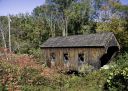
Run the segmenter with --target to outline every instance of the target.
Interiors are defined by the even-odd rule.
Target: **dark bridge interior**
[[[113,47],[109,47],[107,51],[107,54],[104,54],[100,59],[101,63],[101,67],[102,67],[106,64],[107,64],[114,54],[118,52],[119,50],[120,49],[116,46],[111,46]]]

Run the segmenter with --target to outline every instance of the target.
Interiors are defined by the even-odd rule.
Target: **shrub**
[[[116,65],[117,63],[118,67],[123,68],[128,66],[128,53],[126,51],[125,53],[118,56],[116,60]]]
[[[107,89],[109,91],[128,91],[128,67],[121,69],[114,70],[116,71],[110,73],[106,83],[105,84],[105,89]]]
[[[88,74],[94,70],[94,67],[90,65],[86,64],[85,66],[85,64],[79,68],[79,72],[80,72],[82,76],[84,76]]]
[[[20,76],[20,80],[21,84],[32,84],[33,82],[33,81],[38,74],[39,76],[39,71],[35,69],[28,67],[26,67],[22,69]]]
[[[1,63],[0,61],[0,76],[1,74],[0,78],[0,82],[3,84],[1,85],[3,89],[5,89],[9,87],[13,88],[14,83],[16,85],[18,82],[19,81],[18,76],[20,72],[17,66],[14,65],[7,62],[2,61]]]
[[[0,91],[8,91],[6,87],[7,86],[2,86],[1,82],[0,85]]]
[[[33,85],[39,85],[37,86],[41,85],[45,86],[49,85],[50,81],[50,80],[47,79],[49,78],[46,78],[40,75],[37,75],[33,81]]]
[[[39,85],[41,86],[28,85],[23,85],[21,90],[24,91],[61,91],[58,89],[54,89],[50,87]]]
[[[25,67],[21,72],[20,77],[20,83],[23,85],[37,85],[35,86],[39,85],[38,86],[40,85],[45,86],[49,84],[50,83],[48,79],[48,78],[42,76],[40,70],[29,67]]]

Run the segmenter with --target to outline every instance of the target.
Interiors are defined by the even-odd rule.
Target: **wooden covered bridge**
[[[76,35],[64,37],[60,37],[52,38],[48,39],[42,46],[41,44],[41,48],[43,52],[44,59],[46,62],[48,67],[54,68],[58,67],[62,69],[67,68],[71,70],[78,70],[78,68],[86,64],[88,64],[92,66],[96,69],[98,69],[109,62],[109,61],[113,56],[116,53],[120,50],[120,46],[117,40],[112,32],[103,32],[105,33],[100,33],[84,35]]]

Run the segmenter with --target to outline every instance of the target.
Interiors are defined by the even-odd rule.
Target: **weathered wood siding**
[[[78,68],[78,54],[82,53],[84,54],[84,58],[85,64],[89,64],[94,66],[94,68],[99,68],[100,66],[100,60],[99,60],[104,53],[105,53],[105,49],[103,48],[44,48],[43,51],[44,60],[45,60],[47,65],[50,67],[55,67],[63,69],[64,68],[74,69],[77,70]],[[68,53],[69,59],[69,63],[65,65],[64,63],[64,59],[63,55],[64,53]],[[50,53],[55,53],[55,65],[53,65],[51,64]]]

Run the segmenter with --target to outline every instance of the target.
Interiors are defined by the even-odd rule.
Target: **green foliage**
[[[118,56],[115,60],[117,66],[119,66],[119,68],[123,68],[128,66],[128,53],[126,52]]]
[[[51,90],[52,91],[61,91],[59,90],[66,91],[64,90],[73,91],[84,91],[86,89],[88,91],[102,91],[104,88],[104,83],[105,85],[106,81],[111,80],[106,78],[110,78],[109,74],[115,72],[115,67],[119,67],[117,66],[114,67],[109,69],[103,69],[96,71],[91,72],[91,73],[86,72],[86,74],[81,76],[70,75],[65,75],[62,73],[59,74],[59,76],[54,77],[51,79],[44,77],[40,74],[41,72],[41,70],[39,70],[32,68],[27,67],[21,70],[20,70],[18,74],[19,74],[17,78],[19,80],[16,80],[13,82],[18,81],[18,84],[22,85],[21,88],[24,91],[39,91],[43,90],[47,91]],[[123,58],[125,60],[127,60],[127,55],[126,53],[124,57],[124,55],[121,57],[117,58],[118,60],[114,62],[118,63],[116,64],[122,66],[121,68],[124,68],[123,63],[125,64],[125,61],[122,62]],[[117,71],[119,72],[117,73],[123,73],[126,77],[125,72],[124,70],[124,73],[121,69]],[[88,69],[88,67],[83,68],[86,69]],[[121,81],[117,81],[115,82],[119,82]],[[12,70],[12,67],[8,67],[11,68]],[[16,69],[15,72],[17,73]],[[111,76],[112,78],[114,75]],[[1,66],[2,67],[6,65]],[[8,68],[7,66],[6,70]],[[113,82],[116,80],[112,81]],[[122,63],[120,63],[121,61]],[[109,86],[108,84],[107,86]],[[122,77],[121,78],[122,80]]]
[[[86,64],[85,66],[85,64],[79,68],[79,72],[82,73],[83,76],[88,74],[94,70],[94,67],[90,65]]]
[[[119,42],[123,47],[127,47],[128,45],[127,46],[128,42],[127,40],[128,40],[127,34],[128,36],[128,33],[126,29],[128,28],[124,26],[128,25],[126,24],[128,23],[124,20],[115,18],[112,18],[112,20],[111,18],[109,22],[105,22],[97,23],[97,30],[96,28],[97,32],[102,32],[107,31],[108,32],[112,32],[116,35],[117,39]]]
[[[31,68],[26,68],[28,67],[25,68],[22,70],[20,78],[21,79],[20,83],[21,81],[21,84],[32,84],[33,82],[33,81],[38,74],[39,76],[39,74],[38,70]]]
[[[14,65],[7,62],[0,62],[0,76],[1,74],[0,79],[0,83],[3,83],[2,88],[6,88],[5,89],[9,87],[7,86],[11,86],[11,88],[14,88],[15,85],[19,85],[23,86],[25,85],[29,86],[30,85],[37,86],[41,85],[42,86],[49,86],[49,84],[51,84],[49,79],[45,77],[44,78],[41,74],[41,70],[29,67],[26,67],[22,69],[17,67],[17,66]]]
[[[0,72],[1,78],[0,79],[1,79],[6,76],[9,75],[10,75],[14,76],[14,79],[16,75],[20,74],[18,73],[19,71],[18,67],[14,65],[4,62],[1,62],[0,60]]]
[[[128,87],[127,83],[128,85],[128,67],[127,69],[128,65],[128,52],[127,54],[126,52],[121,54],[113,61],[115,62],[111,65],[117,65],[113,67],[110,73],[108,73],[109,75],[107,78],[106,82],[104,86],[104,89],[108,91],[127,91],[128,90],[127,86]]]
[[[86,88],[86,91],[102,91],[103,89],[104,84],[106,81],[107,76],[108,78],[108,72],[109,74],[110,70],[101,70],[99,71],[95,71],[89,74],[87,74],[84,76],[83,77],[79,76],[72,75],[68,76],[69,75],[60,74],[60,76],[55,78],[52,81],[51,79],[47,85],[46,84],[44,85],[23,85],[22,89],[24,90],[28,90],[32,91],[30,90],[36,91],[40,91],[41,89],[47,91],[61,91],[59,90],[64,91],[85,91]]]
[[[28,54],[33,55],[36,57],[39,57],[39,45],[40,45],[46,40],[50,37],[62,36],[64,32],[68,35],[92,33],[96,33],[96,29],[99,33],[99,31],[105,32],[103,31],[109,31],[114,32],[120,43],[123,47],[127,47],[128,45],[128,36],[127,38],[128,33],[127,28],[128,30],[127,23],[128,25],[127,10],[127,5],[121,5],[120,1],[110,0],[64,0],[66,1],[60,0],[46,0],[46,4],[37,7],[33,10],[32,15],[27,14],[10,15],[12,21],[11,22],[11,30],[12,50],[16,53]],[[4,30],[5,40],[6,38],[7,48],[8,46],[8,34],[7,25],[8,25],[6,16],[1,16],[0,19],[1,24],[2,28]],[[0,37],[0,45],[3,47],[1,35]],[[107,13],[109,9],[110,11],[111,12]]]
[[[92,33],[98,32],[102,32],[106,31],[113,32],[121,45],[124,48],[128,47],[128,16],[127,18],[128,10],[128,5],[123,5],[117,0],[46,0],[46,4],[37,7],[33,10],[32,15],[26,14],[11,15],[11,32],[12,48],[13,52],[17,53],[35,55],[33,56],[39,60],[42,56],[39,47],[42,43],[50,37],[62,36],[64,31],[69,35],[84,34],[88,33]],[[4,83],[4,87],[9,84],[14,84],[16,83],[22,85],[22,90],[25,91],[54,91],[54,90],[59,91],[85,91],[103,91],[104,83],[106,82],[107,89],[112,90],[121,90],[125,88],[127,89],[128,79],[127,73],[128,59],[128,53],[122,54],[113,61],[115,61],[112,65],[117,65],[107,70],[103,69],[96,71],[90,73],[91,67],[87,65],[79,70],[85,74],[79,77],[74,75],[68,76],[63,74],[59,74],[59,77],[54,77],[53,79],[49,79],[41,75],[41,71],[36,69],[27,67],[21,70],[15,65],[4,62],[0,62],[0,81],[3,79],[7,79],[7,82]],[[8,25],[6,16],[0,16],[0,20],[5,37],[6,42],[8,48],[8,32],[7,25]],[[0,47],[3,47],[3,43],[0,35]],[[0,84],[0,89],[2,88]]]
[[[7,86],[2,86],[1,82],[0,85],[0,91],[8,91],[6,87]]]
[[[87,74],[83,76],[76,76],[74,75],[68,76],[64,78],[61,76],[63,79],[63,85],[61,85],[61,89],[63,90],[74,91],[85,91],[86,88],[86,91],[101,91],[103,90],[103,86],[106,81],[106,80],[108,76],[108,72],[109,74],[110,70],[98,70],[100,71],[95,71],[91,73]]]
[[[42,50],[40,49],[33,49],[35,48],[29,50],[29,54],[33,54],[35,58],[39,59],[40,57],[41,59],[42,54],[41,56]]]
[[[106,82],[105,87],[106,85],[105,89],[108,89],[110,91],[127,91],[128,89],[128,68],[126,67],[122,69],[117,69],[113,72],[111,72],[107,80],[107,84]]]
[[[24,68],[21,72],[20,77],[20,82],[19,80],[20,84],[25,85],[29,85],[40,86],[38,85],[47,86],[49,84],[49,80],[41,75],[40,73],[42,73],[38,70],[33,68],[29,68],[28,67]]]
[[[39,49],[39,45],[41,45],[43,41],[45,41],[49,36],[48,31],[46,31],[47,27],[44,27],[45,25],[44,21],[42,17],[34,17],[27,14],[20,14],[16,16],[10,16],[12,21],[11,22],[11,30],[12,50],[13,51],[16,53],[22,53],[29,54],[37,56],[36,54],[38,53],[34,53],[36,49]],[[7,25],[8,24],[3,22],[7,22],[7,17],[0,17],[1,21],[0,21],[3,26],[2,28],[4,31],[5,38],[8,42],[8,30],[6,29]],[[7,41],[7,45],[8,47],[8,43]]]
[[[38,86],[28,85],[23,85],[21,90],[24,91],[58,91],[60,90],[53,89],[49,87],[42,86]]]
[[[0,61],[0,83],[2,83],[2,89],[4,89],[4,91],[7,91],[8,86],[10,86],[11,85],[13,89],[14,84],[17,84],[19,81],[18,74],[19,76],[19,68],[16,66],[6,62]]]
[[[125,30],[125,26],[124,28],[126,22],[120,19],[113,18],[109,20],[111,21],[109,22],[102,22],[97,24],[98,28],[97,26],[97,31],[106,31],[115,32],[113,33],[117,34]]]

